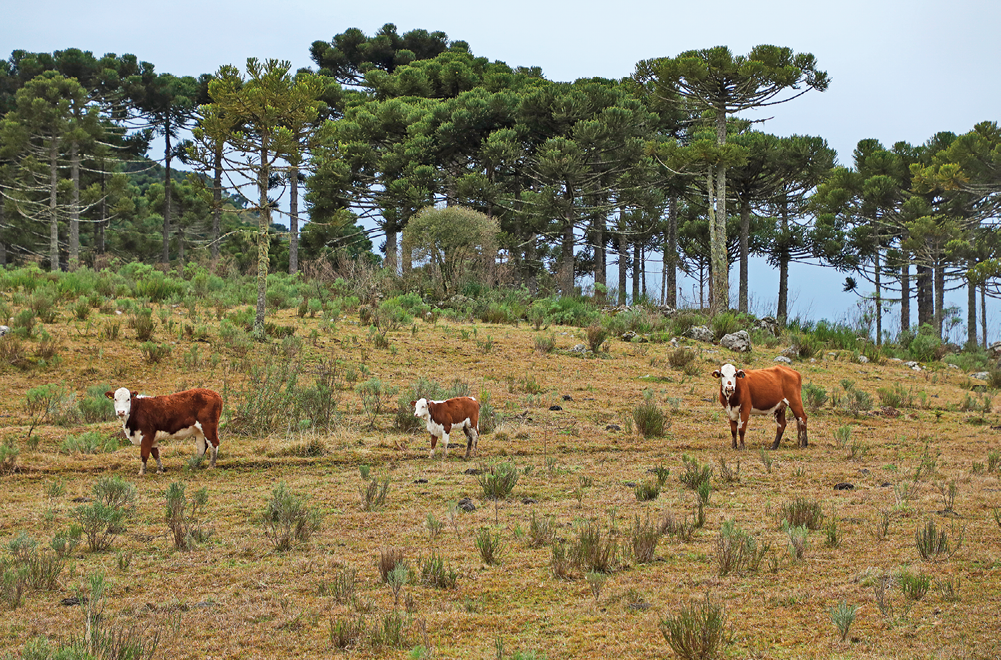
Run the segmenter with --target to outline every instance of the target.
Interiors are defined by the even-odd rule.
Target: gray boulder
[[[975,379],[987,381],[991,375],[987,372],[977,372],[970,374],[970,377]]]
[[[712,331],[707,326],[693,326],[688,332],[689,337],[698,341],[712,343],[714,336]]]
[[[779,355],[772,361],[785,364],[789,364],[793,361],[790,358],[783,355]]]
[[[756,323],[756,327],[762,330],[769,332],[771,335],[776,336],[779,331],[779,325],[776,319],[769,316],[760,318]]]
[[[908,361],[903,363],[905,366],[910,368],[915,371],[921,371],[922,369],[919,363],[915,361]]]
[[[724,335],[720,341],[720,345],[733,351],[742,353],[751,351],[751,343],[749,335],[746,331],[742,330],[731,334]]]
[[[997,358],[1001,359],[1001,341],[999,341],[991,344],[987,349],[992,358]]]
[[[0,325],[0,337],[1,337],[7,334],[10,330],[8,326],[4,325]]]

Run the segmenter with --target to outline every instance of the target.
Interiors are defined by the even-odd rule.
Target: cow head
[[[728,363],[723,365],[719,370],[712,372],[713,377],[721,379],[721,390],[724,396],[728,398],[735,392],[737,385],[736,379],[745,377],[745,373],[742,369],[738,369],[733,365]]]
[[[106,397],[113,400],[116,414],[119,418],[127,418],[131,410],[131,399],[139,394],[136,392],[131,392],[126,388],[122,387],[114,392],[109,391],[105,393]]]
[[[427,418],[430,414],[428,402],[426,398],[422,398],[417,401],[412,401],[410,406],[414,406],[415,410],[414,416],[420,418]]]

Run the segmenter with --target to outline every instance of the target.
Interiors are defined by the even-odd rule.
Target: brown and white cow
[[[125,434],[134,445],[140,446],[142,463],[138,475],[145,475],[147,459],[152,454],[157,463],[159,473],[164,472],[159,453],[158,441],[168,438],[184,438],[195,436],[199,456],[203,456],[209,443],[211,447],[210,467],[215,466],[219,443],[218,430],[219,420],[222,409],[222,398],[217,392],[208,389],[198,388],[168,395],[151,397],[142,395],[123,387],[114,392],[106,391],[106,396],[114,401],[116,414],[122,421]]]
[[[798,372],[785,366],[775,366],[758,370],[741,370],[730,364],[724,364],[720,369],[713,372],[713,376],[720,379],[719,400],[727,412],[730,422],[733,448],[737,448],[738,433],[741,449],[745,448],[744,440],[749,414],[773,414],[777,425],[776,436],[771,448],[778,449],[786,425],[785,412],[787,407],[791,409],[796,418],[798,433],[798,443],[800,447],[807,447],[807,418],[803,407],[801,394],[802,378]]]
[[[443,439],[444,457],[447,457],[450,432],[456,427],[460,427],[468,438],[465,457],[469,458],[471,449],[476,454],[479,433],[478,428],[480,403],[472,397],[457,397],[443,401],[433,401],[423,398],[411,403],[415,410],[415,417],[424,419],[428,431],[431,435],[431,449],[429,457],[433,457],[438,439]]]

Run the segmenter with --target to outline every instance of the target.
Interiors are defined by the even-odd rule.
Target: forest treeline
[[[986,298],[1001,294],[1001,237],[998,214],[1001,186],[1001,128],[987,120],[961,135],[941,131],[919,145],[861,140],[845,166],[821,136],[768,134],[740,116],[744,110],[791,102],[804,93],[822,93],[830,81],[811,54],[763,45],[742,56],[720,46],[642,62],[624,79],[583,78],[571,83],[549,81],[538,67],[517,67],[475,56],[466,42],[418,29],[401,34],[389,23],[371,37],[354,28],[309,47],[314,67],[294,72],[287,61],[249,59],[243,69],[227,64],[195,78],[162,73],[133,55],[103,55],[72,49],[50,53],[13,52],[0,66],[0,265],[33,262],[54,271],[137,261],[175,265],[223,260],[258,276],[258,328],[263,322],[268,272],[300,272],[305,263],[380,266],[404,283],[413,271],[439,272],[445,263],[407,240],[406,228],[427,207],[465,207],[485,216],[490,254],[463,276],[545,293],[575,294],[581,281],[594,281],[596,297],[605,297],[609,263],[619,271],[612,302],[647,299],[677,307],[677,272],[686,272],[702,284],[698,304],[715,313],[731,308],[729,272],[737,265],[736,310],[748,312],[748,256],[764,256],[780,273],[776,317],[787,317],[789,263],[810,260],[846,273],[846,285],[867,299],[877,339],[908,329],[913,315],[943,337],[945,291],[963,287],[967,292],[967,340],[987,343]],[[897,305],[902,327],[886,328],[882,317]],[[660,282],[646,272],[648,262],[663,259]],[[423,294],[453,294],[462,284],[455,283]],[[382,263],[372,250],[375,236],[384,240]]]

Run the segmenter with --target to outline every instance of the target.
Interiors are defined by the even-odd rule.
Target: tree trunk
[[[788,315],[788,276],[789,254],[788,244],[784,242],[788,240],[788,205],[787,200],[783,199],[781,203],[780,223],[780,227],[783,245],[780,249],[779,256],[779,286],[777,312],[777,318],[780,323],[785,323]]]
[[[394,276],[397,275],[398,261],[398,254],[397,235],[395,229],[387,225],[386,230],[385,258],[384,267],[391,272]]]
[[[573,201],[572,196],[568,200],[569,206],[564,217],[563,222],[559,274],[559,285],[562,295],[567,296],[574,295],[574,230]]]
[[[905,260],[900,271],[901,299],[901,332],[905,333],[909,331],[910,323],[910,284],[909,265],[905,254]]]
[[[538,293],[537,263],[538,263],[537,248],[536,244],[538,237],[536,233],[532,231],[526,243],[524,253],[526,272],[526,282],[528,290],[534,295]]]
[[[254,330],[257,340],[263,340],[265,336],[264,329],[264,323],[266,308],[266,298],[267,278],[269,267],[269,245],[270,209],[268,197],[269,175],[269,149],[262,139],[260,163],[260,168],[258,172],[259,205],[258,256],[257,303]]]
[[[618,271],[618,303],[621,307],[627,304],[627,272],[629,259],[628,256],[628,244],[623,233],[619,232],[617,239]]]
[[[668,213],[668,223],[667,246],[665,250],[666,288],[666,299],[665,303],[673,309],[677,309],[677,282],[678,244],[677,199],[673,197],[669,200]]]
[[[58,140],[54,135],[50,141],[50,149],[49,153],[50,165],[50,198],[49,202],[50,210],[50,271],[59,271],[58,217],[57,210],[58,160]]]
[[[605,240],[606,227],[604,214],[596,214],[592,221],[593,233],[594,267],[595,295],[595,300],[596,304],[605,305],[605,295],[604,290],[599,290],[598,283],[607,287],[607,274]]]
[[[222,184],[223,167],[222,162],[223,151],[221,145],[216,148],[214,156],[213,201],[213,212],[211,242],[211,258],[213,262],[217,261],[219,257],[219,241],[221,228]]]
[[[932,269],[926,265],[916,265],[917,275],[917,287],[918,321],[919,326],[933,323],[934,310],[934,306],[932,286]]]
[[[740,231],[740,267],[739,280],[738,311],[744,313],[748,313],[748,272],[749,250],[750,210],[750,204],[746,200],[741,202],[740,209],[741,218]]]
[[[968,308],[967,331],[967,349],[975,349],[977,345],[977,329],[976,320],[977,316],[976,312],[977,306],[976,286],[973,282],[968,280]],[[975,265],[972,261],[967,265],[971,268]]]
[[[935,299],[934,322],[936,333],[939,339],[943,340],[944,290],[944,265],[940,262],[934,267],[935,289]]]
[[[7,248],[4,236],[5,220],[4,204],[2,199],[0,199],[0,267],[7,266]]]
[[[79,234],[80,166],[80,158],[77,141],[73,140],[70,146],[71,178],[72,184],[70,214],[68,266],[68,270],[73,271],[77,270],[79,266]]]
[[[104,254],[106,250],[105,241],[105,226],[107,214],[106,191],[106,175],[104,169],[105,164],[102,159],[101,184],[101,192],[100,215],[96,228],[96,232],[95,241],[97,254]]]
[[[641,277],[640,273],[641,263],[641,258],[639,240],[634,237],[632,243],[633,250],[632,267],[632,304],[635,305],[641,300],[641,287],[640,283]]]
[[[981,328],[983,340],[983,347],[986,351],[988,347],[987,315],[986,300],[986,281],[980,287]]]
[[[299,171],[298,167],[292,166],[289,173],[290,183],[290,235],[289,258],[289,273],[295,275],[298,271],[298,230],[299,226],[298,219],[298,175]]]
[[[880,256],[878,246],[875,256],[874,280],[875,286],[875,303],[876,307],[875,311],[876,321],[876,342],[877,346],[881,345],[882,333],[881,275]]]
[[[170,139],[170,126],[169,119],[165,129],[165,177],[164,190],[165,198],[164,202],[163,229],[162,235],[163,239],[161,262],[165,264],[169,263],[169,236],[171,225],[171,199],[172,195],[171,166],[171,159],[172,157]]]
[[[715,186],[710,185],[709,189],[710,197],[709,201],[710,215],[709,219],[710,231],[710,257],[712,274],[710,312],[712,316],[729,309],[728,268],[726,246],[726,166],[719,165],[715,169]],[[721,146],[726,143],[726,111],[718,111],[716,117],[717,144]],[[713,172],[711,167],[708,178],[712,178]]]

